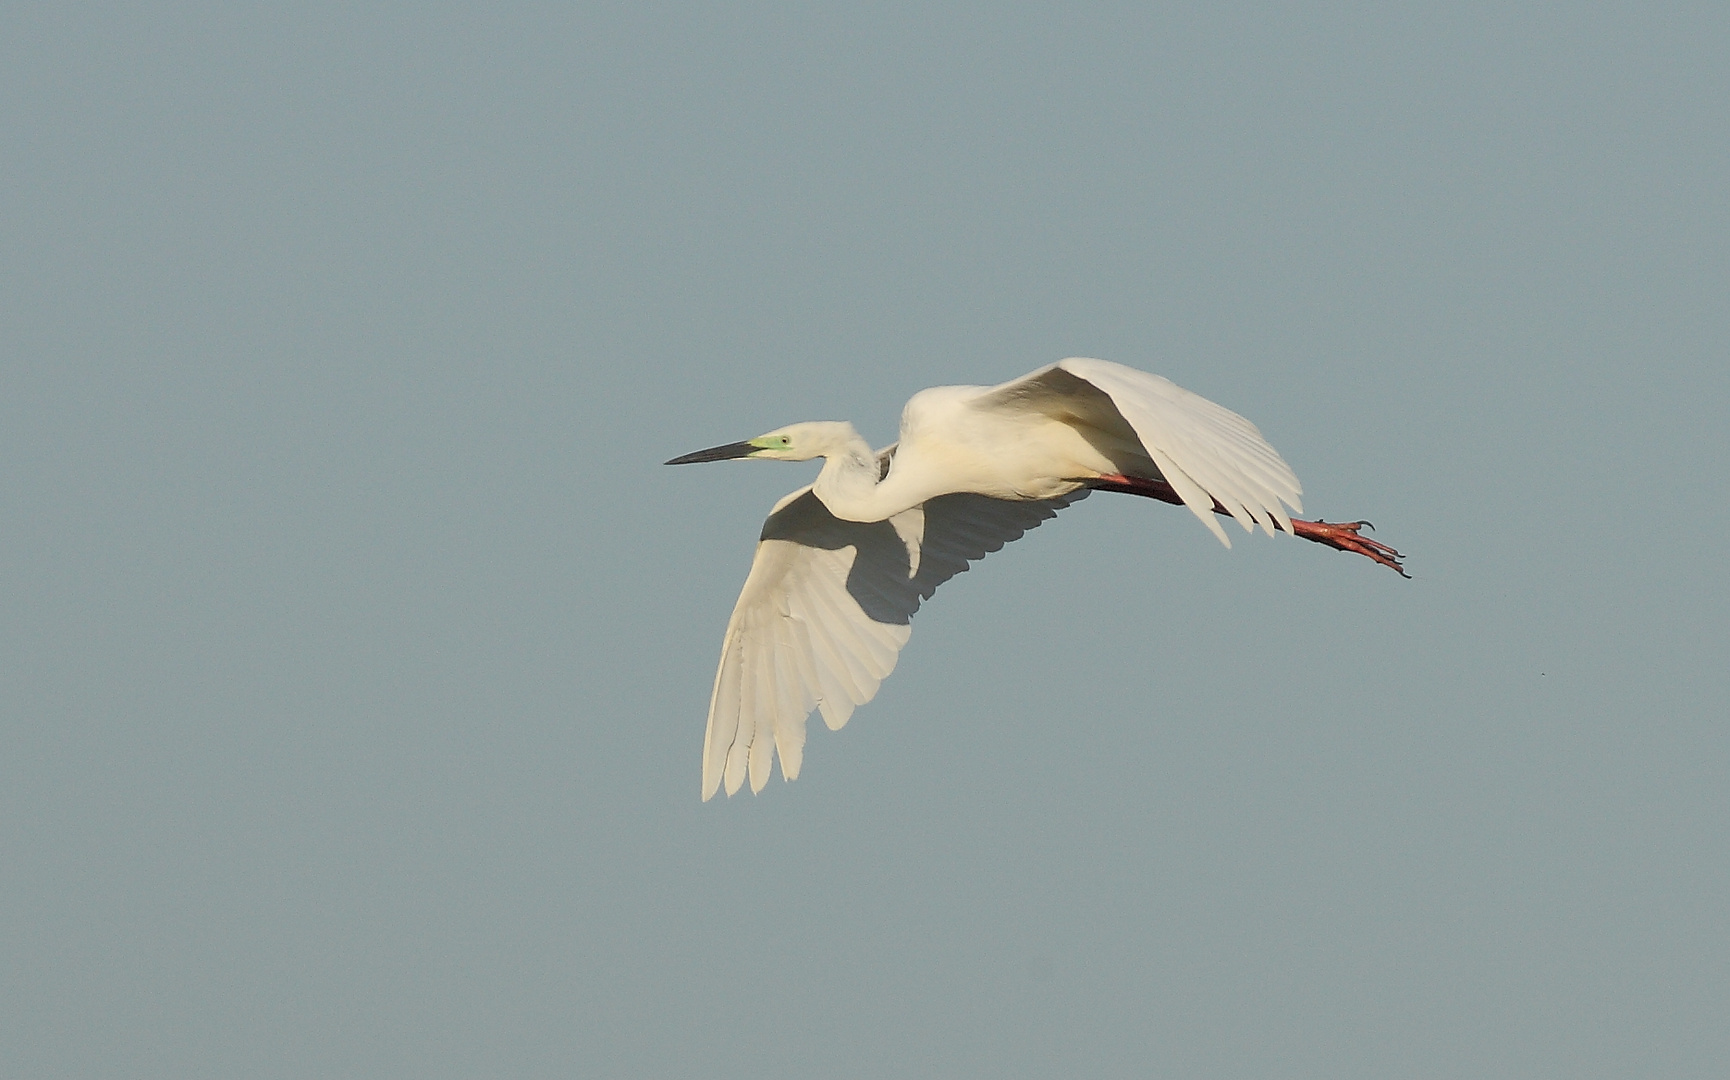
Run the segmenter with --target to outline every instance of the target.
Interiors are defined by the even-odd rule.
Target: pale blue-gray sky
[[[15,1077],[902,1076],[1709,1077],[1730,1057],[1730,544],[1730,8],[1651,3],[1546,5],[578,5],[12,6],[0,48],[0,1071]],[[662,469],[663,458],[801,419],[850,419],[884,443],[907,396],[926,384],[1000,381],[1069,354],[1153,369],[1254,419],[1300,474],[1311,516],[1371,518],[1409,556],[1415,581],[1307,544],[1245,537],[1228,553],[1182,510],[1097,496],[953,582],[921,613],[899,671],[839,735],[814,729],[800,781],[702,805],[698,748],[719,638],[767,506],[814,470],[757,463]]]

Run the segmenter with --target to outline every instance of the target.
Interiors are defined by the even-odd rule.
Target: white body
[[[728,627],[712,696],[704,750],[702,797],[709,799],[723,783],[732,795],[749,775],[753,792],[766,784],[777,749],[787,780],[799,774],[807,716],[819,708],[831,729],[844,725],[854,707],[871,699],[908,639],[910,616],[940,583],[1085,495],[1088,482],[1117,475],[1164,481],[1225,545],[1231,543],[1214,516],[1215,503],[1247,529],[1294,531],[1286,507],[1301,511],[1300,488],[1291,470],[1250,421],[1154,375],[1100,360],[1069,359],[997,387],[957,386],[921,390],[905,406],[898,445],[874,453],[848,423],[795,424],[751,441],[689,456],[692,461],[744,456],[789,460],[826,459],[815,483],[780,500],[765,526],[753,565]]]

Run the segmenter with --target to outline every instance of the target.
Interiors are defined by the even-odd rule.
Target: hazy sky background
[[[524,6],[9,5],[0,42],[0,1037],[7,1077],[1709,1077],[1730,1053],[1730,6],[1641,4],[1254,5],[599,4]],[[1300,474],[1310,517],[1369,517],[1409,558],[1415,581],[1313,545],[1241,536],[1229,553],[1181,509],[1098,495],[948,585],[920,615],[899,670],[838,735],[815,723],[800,781],[701,804],[698,753],[719,640],[767,507],[816,470],[758,463],[663,469],[664,458],[804,419],[850,419],[879,444],[921,386],[998,382],[1071,354],[1153,369],[1254,419]]]

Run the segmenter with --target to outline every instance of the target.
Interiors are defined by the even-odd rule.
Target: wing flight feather
[[[1292,528],[1288,508],[1301,511],[1301,487],[1291,469],[1250,421],[1161,377],[1100,359],[1071,358],[995,388],[980,398],[982,407],[1015,407],[1040,410],[1073,422],[1078,418],[1114,437],[1124,437],[1140,445],[1155,468],[1201,522],[1229,548],[1230,539],[1213,514],[1215,501],[1248,531],[1258,525],[1271,534],[1277,526],[1289,533]]]
[[[1285,506],[1301,511],[1301,486],[1289,466],[1249,420],[1159,376],[1100,360],[1073,357],[1057,365],[1107,394],[1147,449],[1158,448],[1171,463],[1190,477],[1206,496],[1194,499],[1172,481],[1189,508],[1225,541],[1212,512],[1212,500],[1218,500],[1247,530],[1258,524],[1271,535],[1276,522],[1289,534],[1293,526]]]
[[[786,780],[800,772],[808,715],[817,708],[831,730],[843,727],[856,707],[872,699],[911,635],[910,618],[943,582],[1086,495],[1086,489],[1052,500],[1013,502],[969,494],[942,495],[901,516],[910,520],[858,523],[836,519],[807,487],[780,501],[766,522],[752,566],[727,628],[713,691],[705,740],[702,793],[705,801],[723,787],[731,796],[748,780],[754,793],[766,784],[777,753]]]

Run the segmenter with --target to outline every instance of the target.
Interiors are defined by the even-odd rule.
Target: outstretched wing
[[[1283,505],[1301,511],[1301,487],[1292,470],[1250,421],[1157,375],[1096,359],[1071,358],[989,391],[978,400],[983,406],[1033,409],[1097,432],[1114,445],[1129,439],[1137,442],[1159,474],[1177,493],[1197,517],[1229,548],[1230,540],[1214,516],[1215,502],[1251,532],[1258,523],[1271,535],[1276,524],[1291,534],[1291,518]]]
[[[1088,494],[1085,489],[1060,498],[1037,501],[1005,501],[972,494],[945,494],[883,522],[859,523],[836,519],[808,487],[781,500],[766,521],[751,569],[728,626],[711,700],[703,760],[703,799],[708,800],[723,783],[731,796],[749,775],[753,793],[765,786],[777,751],[783,776],[791,781],[800,773],[807,715],[816,707],[832,730],[845,724],[855,707],[869,701],[892,669],[910,634],[910,618],[942,583]]]

